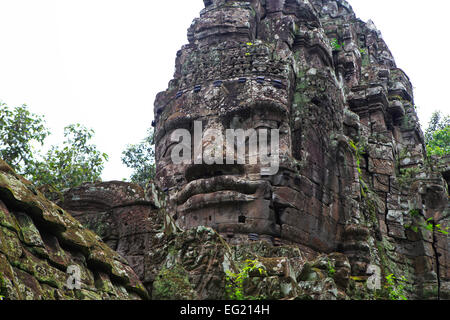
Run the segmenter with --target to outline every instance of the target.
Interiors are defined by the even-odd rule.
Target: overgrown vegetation
[[[100,181],[102,172],[104,168],[104,164],[108,159],[108,155],[97,150],[97,147],[89,142],[94,136],[94,131],[79,124],[64,127],[64,135],[65,139],[61,145],[53,146],[46,152],[42,159],[34,162],[34,168],[29,173],[29,178],[39,186],[48,186],[56,190],[61,190],[78,186],[85,182],[93,182]]]
[[[450,227],[444,227],[440,224],[436,224],[433,218],[427,218],[424,223],[419,223],[416,225],[406,225],[405,228],[410,229],[417,233],[420,229],[427,230],[431,232],[435,232],[440,233],[444,235],[449,235],[448,229],[450,231]],[[420,210],[416,209],[415,209],[408,211],[412,218],[416,217],[420,217]]]
[[[336,270],[332,263],[330,262],[332,261],[328,261],[328,276],[332,278],[333,278],[336,272]]]
[[[430,121],[427,129],[425,133],[425,138],[427,149],[428,155],[435,155],[442,156],[450,154],[450,115],[443,115],[440,111],[434,112]]]
[[[403,275],[401,278],[397,278],[394,274],[391,274],[385,277],[386,281],[386,283],[385,287],[388,291],[390,301],[391,300],[408,300],[406,296],[405,290],[405,286],[407,282],[407,280]]]
[[[146,187],[149,181],[153,180],[156,172],[155,157],[155,149],[154,132],[153,127],[147,130],[147,135],[139,144],[128,145],[125,151],[123,151],[121,161],[129,168],[133,169],[133,172],[130,178],[132,183],[136,183],[144,187]]]
[[[37,156],[36,146],[43,146],[45,139],[51,134],[46,127],[44,117],[31,113],[26,105],[12,108],[5,104],[0,102],[0,154],[1,158],[14,168],[18,173],[26,175],[32,172]]]
[[[251,54],[250,50],[251,48],[254,44],[251,42],[247,42],[246,45],[246,51],[245,56],[250,56]]]
[[[177,264],[168,268],[164,267],[159,273],[156,277],[153,286],[152,298],[156,300],[180,300],[193,299],[197,296],[190,283],[188,275],[185,269],[180,265]]]
[[[47,127],[44,116],[32,113],[26,105],[11,107],[4,103],[0,102],[0,157],[10,165],[19,174],[31,181],[45,193],[60,194],[63,189],[76,187],[85,182],[94,182],[101,181],[101,176],[105,164],[108,160],[108,155],[99,151],[95,144],[91,144],[95,131],[80,124],[72,124],[65,127],[64,132],[65,141],[58,145],[53,145],[44,150],[46,139],[52,134]],[[154,130],[150,128],[146,136],[140,143],[128,146],[122,154],[122,162],[129,168],[134,170],[129,180],[144,187],[154,178],[156,169],[155,163]]]
[[[94,182],[99,180],[105,163],[108,159],[107,155],[98,151],[96,146],[89,143],[94,135],[94,131],[79,124],[67,125],[64,130],[65,141],[60,145],[52,145],[46,153],[42,151],[46,138],[50,135],[50,131],[46,128],[45,121],[43,116],[31,113],[26,105],[11,108],[4,103],[0,103],[0,157],[10,165],[17,172],[33,182],[37,187],[54,192],[59,192],[65,188],[75,187],[85,182]]]
[[[363,155],[364,155],[366,146],[365,145],[360,143],[356,143],[352,140],[350,140],[349,144],[352,149],[354,152],[356,158],[356,162],[359,179],[361,188],[361,194],[363,198],[367,197],[367,192],[369,192],[369,188],[367,183],[363,180],[362,174],[361,163]]]
[[[397,178],[398,184],[401,186],[405,186],[411,184],[419,173],[423,171],[419,168],[417,167],[412,167],[410,168],[400,169],[400,174]]]
[[[444,227],[440,224],[436,224],[433,219],[434,218],[430,218],[426,220],[426,224],[424,224],[424,228],[429,231],[434,232],[440,233],[444,235],[449,235],[448,229],[449,231],[450,227]]]
[[[249,279],[250,275],[251,274],[256,272],[262,275],[268,274],[265,268],[258,260],[251,260],[247,259],[244,266],[238,273],[234,273],[228,270],[226,273],[226,284],[225,289],[227,298],[230,300],[255,300],[258,298],[251,296],[247,296],[244,292],[244,285],[245,281]]]
[[[338,51],[342,49],[343,48],[343,44],[339,43],[338,39],[334,38],[333,38],[330,43],[332,48],[334,49],[332,50]]]

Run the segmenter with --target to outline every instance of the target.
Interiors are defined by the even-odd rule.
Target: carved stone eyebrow
[[[222,114],[220,116],[221,121],[225,123],[233,118],[233,117],[238,116],[244,118],[248,118],[256,113],[264,112],[268,114],[275,115],[278,117],[285,117],[289,116],[288,107],[282,104],[278,103],[274,101],[255,101],[251,103],[239,108],[232,110],[228,113]]]
[[[155,138],[155,142],[159,143],[164,136],[168,134],[172,131],[176,129],[185,129],[190,130],[193,126],[194,121],[201,120],[203,119],[203,116],[198,116],[200,115],[195,116],[189,115],[181,115],[177,117],[172,119],[170,119],[170,118],[164,122],[164,127],[160,130],[156,132]]]

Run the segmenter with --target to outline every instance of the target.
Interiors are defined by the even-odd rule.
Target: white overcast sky
[[[45,115],[47,123],[53,134],[48,143],[57,143],[62,140],[63,126],[78,122],[96,130],[95,142],[101,151],[109,154],[110,158],[103,175],[103,180],[120,180],[128,177],[130,172],[120,161],[121,153],[129,143],[136,143],[144,138],[153,118],[153,103],[156,93],[165,89],[173,74],[176,53],[187,40],[187,29],[203,7],[203,0],[0,0],[0,99],[12,107],[26,103],[32,112]],[[450,40],[448,36],[450,0],[349,0],[357,15],[364,21],[372,19],[381,31],[398,64],[410,77],[415,89],[415,96],[422,125],[426,127],[432,112],[438,109],[450,114],[448,79],[450,72]]]

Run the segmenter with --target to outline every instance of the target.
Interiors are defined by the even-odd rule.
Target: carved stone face
[[[156,135],[157,182],[170,196],[175,218],[180,225],[188,228],[200,225],[212,226],[220,233],[237,238],[243,235],[258,234],[259,238],[275,237],[299,243],[316,242],[317,247],[326,242],[309,238],[310,229],[325,227],[321,232],[314,232],[320,237],[332,237],[336,236],[337,206],[333,208],[333,191],[323,186],[332,178],[317,174],[328,167],[331,177],[336,160],[324,157],[330,134],[339,129],[331,119],[338,117],[343,108],[343,100],[332,66],[331,50],[326,38],[318,28],[319,24],[312,7],[304,2],[290,1],[270,1],[264,6],[260,0],[251,4],[235,1],[224,7],[219,0],[207,6],[199,19],[195,20],[188,33],[190,43],[178,53],[175,77],[171,82],[167,91],[158,95],[155,105]],[[194,154],[190,163],[174,164],[171,153],[180,142],[172,139],[175,130],[184,129],[190,132],[193,141],[183,141],[191,145],[192,155],[198,148],[199,137],[195,129],[201,124],[202,133],[212,129],[226,137],[226,129],[279,130],[279,171],[273,176],[261,176],[261,162],[254,163],[250,149],[246,148],[245,164],[225,164],[226,141],[223,142],[223,164],[195,163]],[[201,142],[204,151],[217,137],[211,136]],[[310,216],[308,206],[315,212],[324,212],[325,218]],[[319,127],[308,127],[310,122],[317,122]]]
[[[171,101],[166,107],[170,115],[164,122],[165,132],[157,136],[157,148],[158,178],[164,189],[171,189],[176,204],[178,220],[180,224],[189,227],[200,225],[214,226],[220,232],[231,230],[236,233],[255,233],[275,236],[279,236],[280,230],[276,223],[274,211],[270,206],[271,200],[270,183],[261,177],[261,163],[251,164],[248,143],[248,136],[244,164],[226,164],[226,141],[223,142],[223,164],[190,163],[174,164],[171,157],[173,148],[179,143],[172,141],[171,134],[177,129],[187,129],[192,135],[192,151],[196,150],[193,140],[197,139],[194,121],[201,124],[201,132],[206,133],[210,130],[219,130],[225,139],[227,129],[246,131],[253,128],[257,134],[261,130],[280,129],[280,153],[283,158],[289,158],[291,149],[289,115],[289,98],[286,86],[286,79],[269,77],[257,79],[252,75],[244,76],[222,80],[220,84],[214,81],[204,82],[201,89],[187,91],[180,97]],[[213,142],[204,135],[202,143],[203,151]],[[238,149],[236,139],[233,144],[236,158]]]

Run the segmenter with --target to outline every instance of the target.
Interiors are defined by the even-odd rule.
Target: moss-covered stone
[[[17,283],[14,272],[8,261],[6,256],[0,253],[0,295],[12,299],[20,299],[20,297],[16,283]]]
[[[20,231],[19,235],[21,236],[21,241],[28,246],[35,247],[44,247],[44,243],[38,230],[34,224],[32,219],[28,215],[19,212],[15,214],[15,215],[20,227]]]
[[[4,254],[10,258],[10,259],[15,260],[20,258],[22,254],[22,246],[18,236],[15,232],[9,230],[3,227],[0,227],[0,252]]]
[[[0,226],[2,226],[9,229],[14,232],[18,233],[20,229],[20,228],[16,219],[14,215],[11,214],[8,210],[5,204],[1,201],[0,202]]]
[[[152,298],[158,300],[189,300],[196,299],[197,295],[189,281],[188,273],[186,271],[183,267],[177,264],[170,268],[163,268],[158,275],[153,285],[153,289]]]
[[[0,159],[0,294],[7,299],[40,300],[65,299],[108,299],[112,296],[121,299],[148,299],[148,294],[133,271],[128,265],[127,261],[103,243],[98,236],[85,228],[65,211],[43,197],[29,182],[17,175],[6,165]],[[69,266],[75,266],[79,268],[81,289],[76,292],[66,287],[69,276],[66,271]],[[107,272],[114,288],[103,286],[95,287],[94,272]]]

